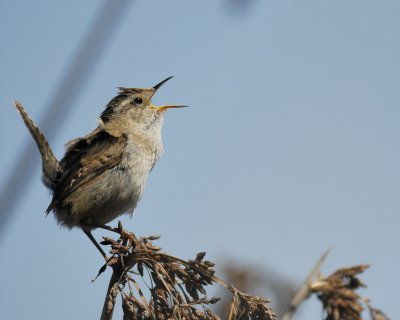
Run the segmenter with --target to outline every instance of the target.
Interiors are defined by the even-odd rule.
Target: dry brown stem
[[[352,267],[339,269],[329,276],[312,284],[311,288],[312,292],[316,294],[318,298],[322,303],[326,315],[325,320],[362,320],[363,303],[363,299],[356,293],[356,289],[365,286],[357,276],[359,274],[369,267],[366,264]]]
[[[195,259],[186,261],[163,252],[152,242],[160,237],[154,236],[138,238],[132,233],[125,231],[120,223],[117,228],[107,228],[119,234],[118,240],[105,237],[101,244],[110,246],[111,259],[99,270],[100,275],[109,265],[113,270],[102,312],[101,320],[111,320],[117,296],[122,297],[123,320],[167,320],[178,319],[191,320],[210,319],[214,320],[219,319],[209,307],[218,302],[219,298],[207,296],[206,287],[216,283],[228,290],[232,295],[227,320],[275,320],[276,316],[268,305],[269,300],[261,297],[253,296],[244,293],[215,276],[214,265],[211,261],[204,260],[205,252],[198,253]],[[315,294],[322,303],[325,314],[325,320],[361,320],[364,306],[368,307],[371,320],[390,320],[382,311],[372,307],[367,299],[360,297],[356,290],[364,285],[358,277],[369,266],[363,265],[347,268],[342,268],[327,277],[321,277],[320,272],[321,266],[329,252],[328,250],[318,261],[311,271],[309,275],[292,300],[288,312],[284,315],[283,320],[290,320],[298,308],[311,294]]]
[[[322,255],[312,269],[304,282],[297,291],[293,297],[286,312],[283,316],[282,320],[291,320],[294,314],[297,310],[300,305],[310,296],[311,292],[311,285],[312,283],[320,273],[320,270],[323,263],[325,261],[331,250],[330,248]]]
[[[107,266],[111,266],[113,270],[102,313],[101,320],[111,320],[117,295],[121,295],[124,320],[140,319],[145,320],[183,319],[188,320],[211,319],[219,319],[208,306],[218,302],[219,298],[214,297],[208,298],[206,292],[206,286],[216,283],[224,287],[232,293],[232,300],[229,320],[252,319],[275,320],[275,315],[268,305],[269,299],[247,295],[215,276],[214,263],[204,260],[205,252],[198,253],[195,259],[186,261],[163,252],[152,242],[160,237],[155,236],[145,237],[138,239],[133,233],[125,231],[120,223],[118,228],[110,230],[117,232],[120,237],[116,240],[105,237],[101,244],[110,246],[112,256],[108,263],[100,269],[99,274],[103,272]],[[139,286],[140,278],[145,285]]]
[[[221,271],[226,282],[230,283],[243,292],[249,293],[253,295],[262,296],[267,294],[271,299],[271,305],[277,315],[282,315],[288,308],[289,303],[296,291],[296,285],[288,278],[271,269],[271,270],[259,264],[247,263],[230,260],[224,262]],[[224,287],[216,293],[224,298],[215,310],[220,317],[224,319],[227,319],[230,306],[230,292],[225,292]]]
[[[320,258],[318,262],[312,270],[304,283],[296,294],[291,303],[291,307],[284,316],[282,320],[290,320],[299,306],[312,294],[315,294],[322,303],[325,314],[325,320],[362,320],[362,313],[365,305],[369,310],[371,320],[390,320],[382,311],[371,306],[368,299],[362,298],[355,290],[365,286],[357,276],[369,267],[368,265],[360,265],[352,267],[339,269],[329,276],[325,278],[319,275],[320,279],[314,281],[319,272],[322,263],[325,259],[329,251]]]
[[[116,298],[118,293],[118,289],[117,285],[120,277],[121,271],[122,270],[116,270],[121,266],[117,263],[112,264],[113,268],[113,272],[111,277],[110,280],[105,299],[101,316],[100,320],[108,320],[112,319],[114,308],[116,302]]]
[[[388,316],[380,310],[371,306],[368,299],[367,298],[366,303],[370,313],[370,318],[373,320],[390,320]]]

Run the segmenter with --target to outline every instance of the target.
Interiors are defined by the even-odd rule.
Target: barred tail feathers
[[[14,99],[14,105],[17,110],[21,116],[26,126],[30,132],[36,143],[42,157],[43,182],[50,189],[54,190],[55,185],[55,181],[57,176],[61,170],[59,162],[54,155],[46,139],[39,129],[23,108],[22,104],[18,101]]]

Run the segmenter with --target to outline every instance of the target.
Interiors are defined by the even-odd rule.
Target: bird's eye
[[[133,104],[138,105],[142,104],[143,100],[139,97],[137,97],[133,100]]]

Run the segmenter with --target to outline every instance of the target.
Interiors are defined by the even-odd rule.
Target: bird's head
[[[163,84],[172,78],[172,76],[167,78],[151,88],[119,88],[119,94],[110,101],[100,116],[100,120],[105,127],[112,127],[116,129],[118,128],[122,132],[132,129],[144,131],[157,127],[161,127],[165,110],[172,108],[181,108],[187,106],[179,105],[172,105],[156,106],[151,103],[152,97]]]

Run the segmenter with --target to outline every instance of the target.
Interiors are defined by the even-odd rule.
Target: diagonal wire
[[[83,39],[70,63],[67,67],[65,73],[61,79],[59,87],[51,97],[45,109],[45,114],[40,124],[40,126],[49,138],[55,139],[58,130],[63,123],[68,114],[72,111],[73,106],[89,79],[97,64],[115,32],[119,24],[122,20],[123,16],[132,0],[118,0],[116,1],[104,0],[96,17]],[[29,136],[29,141],[25,142],[20,154],[13,167],[10,171],[9,177],[3,183],[0,193],[0,236],[2,236],[9,221],[12,217],[18,201],[26,191],[32,176],[32,172],[38,167],[39,158],[34,155],[37,152],[36,147]]]

